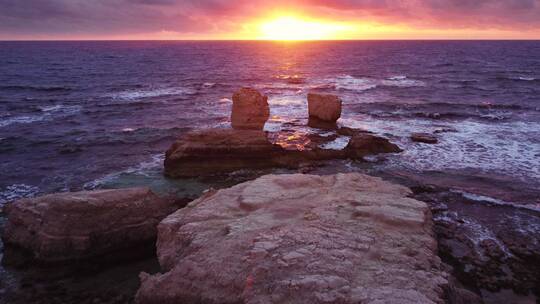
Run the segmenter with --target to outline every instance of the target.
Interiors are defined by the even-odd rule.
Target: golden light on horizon
[[[280,40],[284,41],[305,40],[325,40],[340,39],[345,36],[346,32],[351,29],[350,25],[332,22],[307,19],[294,16],[281,16],[259,24],[259,30],[260,34],[258,38],[264,40]]]

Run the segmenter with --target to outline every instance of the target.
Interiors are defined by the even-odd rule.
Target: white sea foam
[[[116,100],[133,101],[139,100],[141,99],[170,96],[180,96],[191,95],[195,93],[195,91],[191,89],[179,87],[174,87],[172,88],[158,88],[154,89],[132,90],[120,92],[106,95],[107,97],[111,97]]]
[[[343,76],[339,76],[333,79],[329,79],[328,81],[334,84],[335,88],[339,90],[339,89],[356,91],[365,91],[369,90],[374,89],[380,86],[393,87],[419,87],[427,85],[422,81],[407,78],[405,75],[401,75],[390,77],[386,79],[379,79],[367,77],[362,77],[358,78],[348,75]]]
[[[339,76],[334,79],[329,81],[334,81],[336,89],[341,89],[359,91],[364,91],[376,88],[379,82],[375,79],[369,78],[356,78],[349,75]]]
[[[306,95],[302,94],[287,94],[285,95],[271,96],[268,101],[270,108],[270,113],[272,117],[288,118],[292,119],[295,118],[302,118],[306,116],[307,110],[307,100]]]
[[[40,106],[38,107],[41,111],[46,113],[47,114],[61,114],[66,115],[75,114],[81,111],[82,110],[82,106],[76,105],[66,105],[58,104],[60,105]]]
[[[122,176],[126,174],[144,176],[151,177],[151,173],[157,170],[161,170],[164,159],[164,154],[158,154],[153,156],[152,156],[150,160],[143,162],[131,167],[121,171],[117,172],[111,173],[95,180],[84,184],[83,188],[89,190],[95,189],[107,184],[113,182],[117,180]]]
[[[0,119],[0,127],[4,127],[7,126],[14,124],[26,124],[44,120],[46,117],[42,115],[35,115],[31,116],[21,116],[9,117]]]
[[[64,105],[53,105],[51,106],[40,106],[38,107],[41,111],[46,112],[56,111],[60,110],[63,106]]]
[[[382,80],[380,81],[380,85],[385,86],[406,87],[421,87],[427,85],[422,81],[412,79],[408,79],[407,76],[400,75],[400,76],[389,77],[388,79]]]
[[[0,206],[4,204],[21,198],[32,197],[36,196],[40,191],[39,187],[23,184],[14,184],[9,186],[8,186],[0,192]]]
[[[540,211],[540,205],[528,205],[518,204],[511,202],[506,201],[491,197],[467,192],[459,190],[451,190],[451,192],[458,193],[462,195],[466,198],[478,202],[486,202],[490,204],[504,206],[510,206],[516,208],[536,211]]]
[[[5,116],[0,119],[0,127],[3,127],[14,124],[28,124],[36,122],[49,120],[70,115],[75,114],[81,111],[82,107],[77,105],[73,106],[59,105],[54,105],[50,106],[41,106],[37,107],[43,112],[38,114],[15,116]]]
[[[392,139],[406,150],[394,158],[391,163],[397,166],[405,166],[421,170],[439,170],[472,168],[481,171],[493,171],[526,180],[534,179],[540,182],[540,166],[538,162],[538,155],[540,155],[540,145],[537,140],[540,136],[540,122],[481,122],[470,120],[446,126],[456,129],[457,132],[445,133],[439,136],[439,143],[435,145],[428,145],[410,142],[409,135],[415,132],[426,132],[431,133],[442,125],[433,125],[432,121],[416,119],[394,121],[388,120],[378,120],[368,116],[359,116],[355,118],[347,117],[341,119],[342,124],[347,126],[366,129],[381,134],[391,134],[396,137]]]
[[[342,150],[348,145],[351,138],[347,136],[339,136],[334,140],[321,145],[320,144],[320,148],[328,150]]]
[[[533,77],[520,76],[514,79],[518,80],[527,81],[533,81],[537,79]]]

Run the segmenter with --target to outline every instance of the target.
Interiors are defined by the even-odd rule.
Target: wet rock
[[[324,146],[338,137],[336,136],[323,137],[316,134],[308,134],[291,131],[282,131],[267,135],[264,131],[250,130],[218,129],[209,129],[188,133],[171,146],[166,153],[165,166],[165,174],[172,178],[207,176],[223,174],[243,169],[249,169],[253,170],[277,167],[296,168],[321,161],[337,159],[360,159],[365,156],[373,154],[401,152],[401,149],[384,138],[367,133],[359,133],[355,135],[339,149],[329,149]]]
[[[307,99],[308,97],[308,103],[309,117],[321,120],[327,122],[336,122],[340,118],[342,109],[342,103],[338,96],[332,95],[328,95],[312,93],[309,93]]]
[[[347,127],[341,127],[337,130],[337,134],[345,136],[353,136],[360,133],[365,133],[372,134],[372,133],[366,130],[353,128]]]
[[[267,168],[275,165],[275,157],[282,153],[282,149],[268,141],[266,133],[262,131],[254,130],[211,129],[188,133],[170,147],[166,153],[165,166],[165,174],[170,177],[193,177],[225,173],[247,168],[254,169]]]
[[[270,114],[268,101],[268,97],[263,95],[254,89],[248,88],[243,88],[233,94],[233,102],[231,119],[232,127],[236,129],[245,129],[262,130]]]
[[[458,193],[446,191],[428,193],[424,192],[413,197],[427,202],[431,205],[439,247],[439,251],[444,261],[454,266],[454,275],[471,290],[482,290],[482,298],[493,293],[497,294],[503,292],[507,299],[504,303],[520,303],[522,297],[529,297],[540,296],[540,236],[540,215],[538,211],[530,210],[511,205],[499,205],[488,202],[471,200]],[[446,208],[439,208],[443,201]],[[492,303],[489,299],[485,299],[485,303]]]
[[[411,140],[415,142],[425,143],[430,144],[434,144],[438,143],[438,141],[437,137],[431,134],[425,133],[413,133],[411,136]]]
[[[388,139],[371,134],[367,133],[358,133],[353,135],[346,148],[351,158],[361,158],[365,156],[383,153],[398,153],[403,151],[398,146],[390,142]]]
[[[309,127],[324,130],[337,130],[338,128],[337,123],[334,121],[325,121],[315,117],[309,117],[308,124]]]
[[[156,239],[156,226],[164,217],[177,209],[174,201],[160,198],[154,194],[147,188],[133,188],[129,189],[90,191],[52,194],[34,198],[25,198],[6,205],[7,222],[1,238],[8,245],[21,248],[30,253],[33,258],[40,261],[51,262],[91,258],[145,244],[150,244]]]
[[[163,274],[141,276],[142,284],[136,296],[136,303],[388,303],[443,303],[446,275],[436,254],[437,245],[433,235],[430,213],[427,204],[406,197],[412,193],[407,188],[388,183],[378,178],[357,174],[343,174],[319,176],[297,174],[293,175],[268,175],[201,198],[163,220],[159,225],[158,256]]]

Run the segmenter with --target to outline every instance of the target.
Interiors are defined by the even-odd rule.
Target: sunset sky
[[[311,0],[199,0],[195,1],[177,0],[0,0],[0,40],[49,40],[172,39],[256,39],[287,40],[310,39],[540,39],[540,0]]]

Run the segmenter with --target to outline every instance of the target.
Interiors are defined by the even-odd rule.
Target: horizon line
[[[540,38],[521,38],[517,39],[507,38],[496,39],[490,38],[438,38],[414,39],[402,38],[400,39],[308,39],[290,40],[268,39],[4,39],[0,39],[0,42],[293,42],[351,42],[374,41],[540,41]]]

